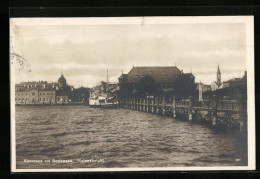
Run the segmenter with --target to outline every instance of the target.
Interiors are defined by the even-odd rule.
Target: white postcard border
[[[88,25],[121,24],[138,24],[142,25],[149,24],[184,24],[213,23],[245,23],[246,25],[247,67],[247,76],[248,112],[248,136],[248,166],[232,166],[200,167],[164,167],[142,168],[86,168],[64,169],[17,169],[16,164],[15,119],[15,63],[11,64],[11,58],[10,61],[10,92],[11,100],[10,98],[11,114],[11,171],[14,172],[95,172],[118,171],[196,171],[231,170],[255,170],[255,111],[254,66],[254,16],[186,16],[188,17],[180,16],[175,16],[173,17],[106,17],[74,18],[10,18],[10,49],[14,47],[12,43],[12,25],[59,25],[63,23],[67,25]]]

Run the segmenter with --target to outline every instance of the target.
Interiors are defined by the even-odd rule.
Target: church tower
[[[62,89],[67,86],[66,80],[64,76],[63,77],[63,73],[62,71],[61,76],[58,80],[59,87]]]
[[[218,66],[217,75],[217,83],[220,87],[221,83],[221,73],[219,68],[219,64]]]

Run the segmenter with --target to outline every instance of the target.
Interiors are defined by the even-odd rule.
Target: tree
[[[156,84],[153,78],[149,76],[144,76],[139,82],[137,87],[139,91],[139,93],[143,95],[149,93],[147,94],[151,94],[155,93],[156,89],[157,91],[157,87]]]
[[[87,101],[89,97],[89,89],[87,88],[81,87],[77,89],[75,89],[72,91],[71,91],[70,95],[70,99],[72,99],[72,101],[77,102]]]
[[[193,79],[189,76],[185,75],[182,75],[178,77],[174,83],[174,86],[175,92],[177,96],[186,98],[190,96],[196,96],[197,92],[196,90],[196,86]]]

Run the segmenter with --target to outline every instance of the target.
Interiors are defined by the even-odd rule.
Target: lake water
[[[127,109],[103,109],[91,108],[87,106],[16,106],[16,149],[17,169],[24,169],[28,168],[32,169],[63,168],[79,168],[146,167],[178,167],[201,166],[238,166],[247,165],[246,146],[234,133],[218,132],[205,125],[188,122],[175,119]]]

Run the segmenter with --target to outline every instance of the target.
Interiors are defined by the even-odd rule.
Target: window
[[[45,98],[43,98],[43,101],[45,101]]]
[[[41,93],[40,94],[41,96]]]
[[[33,95],[35,95],[34,91],[32,94]]]
[[[48,97],[47,100],[49,100]]]
[[[52,93],[51,94],[52,96]]]
[[[49,95],[49,93],[46,94]]]
[[[99,99],[99,103],[105,103],[105,100],[101,99],[100,101]]]
[[[45,93],[42,94],[45,95]]]
[[[27,97],[27,92],[26,95]]]
[[[41,101],[41,98],[38,99]]]

